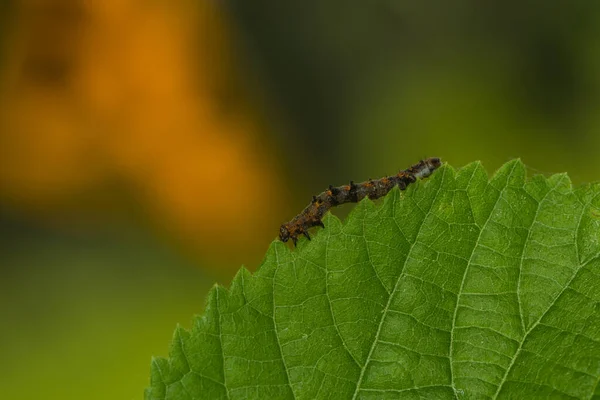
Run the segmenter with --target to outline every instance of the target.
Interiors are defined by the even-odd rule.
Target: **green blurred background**
[[[167,356],[170,338],[177,323],[189,328],[193,314],[201,313],[207,291],[216,282],[227,285],[242,263],[254,271],[281,224],[306,205],[311,196],[329,185],[391,174],[427,156],[437,156],[457,167],[480,159],[491,173],[507,160],[520,156],[534,175],[567,171],[576,185],[599,179],[600,167],[594,160],[600,145],[600,3],[589,1],[505,1],[492,4],[474,0],[410,2],[393,0],[366,2],[318,1],[286,2],[226,0],[115,0],[96,2],[73,0],[7,0],[0,3],[0,351],[4,355],[0,370],[3,399],[140,399],[148,382],[151,356]]]

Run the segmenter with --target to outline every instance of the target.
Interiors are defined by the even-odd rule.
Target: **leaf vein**
[[[360,374],[352,400],[356,399],[358,394],[361,389],[361,386],[364,375],[373,353],[378,341],[384,321],[393,298],[403,275],[403,271],[405,267],[409,256],[418,240],[419,235],[427,217],[428,213],[423,213],[423,217],[419,226],[415,240],[411,245],[403,266],[402,270],[399,274],[391,294],[388,297],[387,303],[382,313],[376,334],[364,365],[361,369]],[[433,205],[438,197],[441,190],[442,184],[440,183],[433,199],[430,204],[430,212]],[[446,169],[442,169],[442,182],[446,174]],[[395,217],[394,220],[397,224]]]
[[[504,191],[510,182],[510,178],[514,172],[517,164],[514,164],[509,174],[507,174],[507,183],[500,191],[491,184],[488,185],[497,191],[497,197],[484,223],[480,229],[478,236],[471,251],[471,254],[465,268],[457,296],[456,303],[454,310],[450,335],[450,347],[449,352],[451,379],[451,384],[456,392],[453,363],[454,339],[454,333],[461,296],[469,269],[470,266],[477,247],[481,238],[481,236],[492,217],[493,213],[501,198]]]

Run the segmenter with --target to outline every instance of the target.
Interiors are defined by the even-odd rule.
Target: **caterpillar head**
[[[279,237],[280,240],[285,243],[286,242],[289,240],[290,236],[290,232],[287,226],[287,224],[282,224],[280,228]]]

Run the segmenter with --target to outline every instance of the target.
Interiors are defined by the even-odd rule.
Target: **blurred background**
[[[189,327],[193,315],[202,311],[206,293],[215,282],[227,285],[242,264],[255,271],[281,223],[290,219],[328,185],[392,174],[427,156],[438,156],[456,167],[480,159],[491,173],[510,158],[521,157],[534,175],[567,171],[576,185],[599,179],[600,171],[596,158],[600,144],[600,2],[583,1],[507,1],[484,4],[476,0],[414,2],[390,0],[367,2],[317,1],[287,2],[227,0],[1,0],[0,5],[0,301],[0,386],[5,399],[141,399],[148,382],[151,355],[165,356],[176,323]],[[334,212],[343,217],[351,207]]]

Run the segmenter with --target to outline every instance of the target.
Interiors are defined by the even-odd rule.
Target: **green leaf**
[[[196,318],[191,331],[176,329],[169,358],[153,360],[150,386],[145,399],[371,399],[406,398],[447,399],[520,398],[600,398],[600,186],[590,185],[574,190],[565,174],[527,179],[522,162],[513,160],[502,167],[491,180],[478,162],[456,171],[445,165],[425,182],[418,182],[403,193],[395,189],[378,205],[367,199],[358,204],[344,224],[329,214],[324,221],[326,228],[314,233],[312,242],[302,239],[295,250],[280,242],[273,242],[260,269],[253,276],[244,268],[237,274],[229,290],[216,286],[211,290],[203,316]]]

